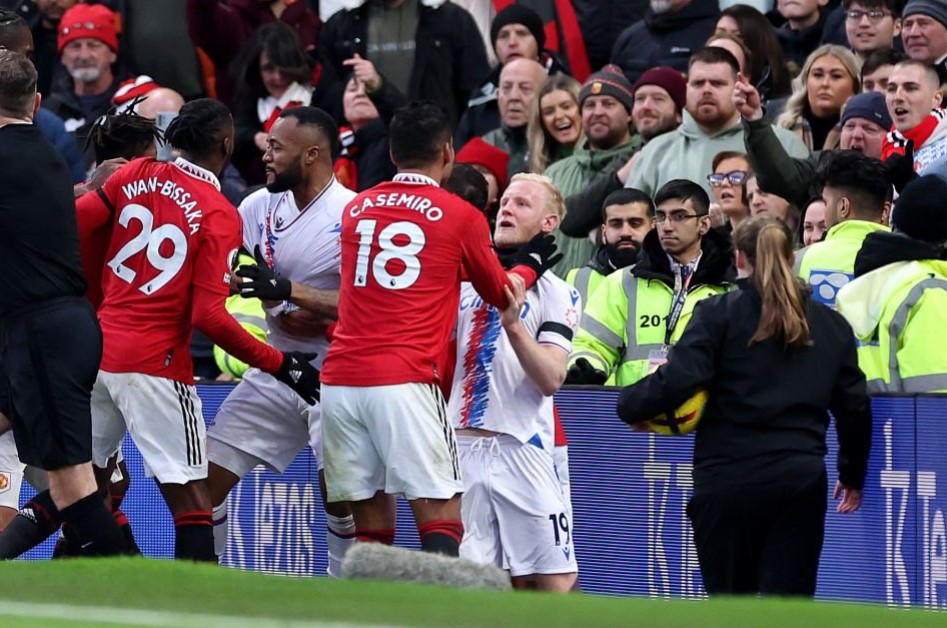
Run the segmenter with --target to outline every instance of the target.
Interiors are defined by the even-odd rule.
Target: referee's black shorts
[[[9,414],[20,460],[25,463],[48,471],[91,461],[91,421],[90,398],[100,364],[102,349],[102,335],[94,310],[85,297],[64,297],[46,301],[0,321],[0,356],[3,368],[2,376],[9,390]]]

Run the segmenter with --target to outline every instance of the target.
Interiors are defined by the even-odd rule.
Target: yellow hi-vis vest
[[[850,323],[860,344],[858,353],[859,365],[865,374],[870,394],[947,392],[947,337],[943,334],[947,319],[947,261],[925,260],[889,264],[853,280],[838,293],[837,309]]]
[[[581,303],[588,304],[591,296],[602,283],[606,276],[591,267],[586,265],[582,267],[572,269],[566,274],[565,281],[577,289],[581,297]]]
[[[248,333],[261,342],[265,343],[267,339],[268,327],[263,306],[259,299],[248,299],[236,294],[228,297],[225,306],[228,312]],[[241,380],[245,372],[249,369],[249,365],[228,354],[220,347],[215,345],[213,349],[215,361],[221,372]],[[256,263],[253,258],[244,254],[238,258],[238,265],[251,265]]]
[[[836,295],[841,288],[854,278],[854,265],[856,256],[868,234],[877,231],[888,231],[889,229],[881,224],[860,220],[847,220],[833,226],[827,233],[825,239],[802,249],[796,253],[795,272],[811,287],[813,300],[835,308]]]
[[[661,351],[664,347],[667,319],[672,303],[673,289],[660,280],[635,277],[628,268],[609,274],[590,297],[590,301],[584,310],[580,326],[573,343],[573,352],[570,357],[570,366],[583,357],[595,368],[609,374],[607,385],[626,386],[641,380],[647,375],[650,357],[653,351]],[[695,285],[688,291],[679,320],[672,333],[671,344],[679,339],[691,318],[696,304],[707,297],[728,292],[730,284],[717,285]]]

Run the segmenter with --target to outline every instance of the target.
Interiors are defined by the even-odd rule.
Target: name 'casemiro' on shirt
[[[361,203],[351,207],[349,211],[351,217],[356,217],[368,209],[375,207],[395,207],[414,211],[423,214],[426,219],[432,222],[440,221],[443,216],[443,210],[432,203],[430,199],[422,195],[394,192],[389,194],[381,193],[371,196],[366,196]]]

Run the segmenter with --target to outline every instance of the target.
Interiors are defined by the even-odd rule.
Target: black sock
[[[179,559],[196,561],[217,562],[217,556],[214,550],[214,543],[211,510],[182,513],[174,517],[175,531],[175,558]]]
[[[79,548],[78,555],[83,556],[100,556],[113,555],[125,553],[125,541],[123,535],[99,493],[92,493],[62,510],[63,520],[68,523],[74,536],[75,542]]]
[[[12,559],[17,557],[43,542],[53,534],[58,529],[61,522],[61,514],[53,502],[48,489],[38,494],[32,499],[28,501],[3,531],[0,535],[0,559]]]

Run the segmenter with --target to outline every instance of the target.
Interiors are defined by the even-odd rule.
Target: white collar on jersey
[[[405,173],[397,173],[392,180],[394,182],[418,184],[432,185],[440,188],[440,184],[432,178],[420,173],[407,172]]]
[[[208,170],[201,167],[181,157],[177,157],[173,164],[188,174],[194,177],[204,181],[214,186],[220,192],[221,186],[217,177]]]

